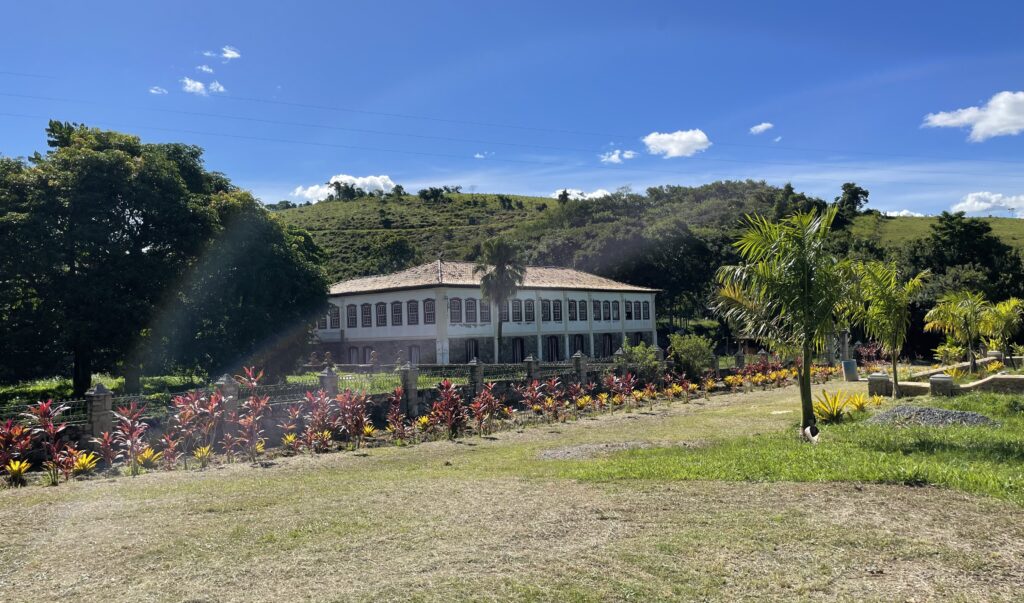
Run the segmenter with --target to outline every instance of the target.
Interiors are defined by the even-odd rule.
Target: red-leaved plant
[[[67,450],[63,442],[63,434],[67,426],[66,422],[61,421],[61,416],[69,407],[64,404],[54,404],[53,400],[48,400],[28,407],[27,412],[23,414],[32,427],[31,431],[42,440],[45,455],[46,459],[43,464],[50,485],[58,485],[60,474],[70,475],[69,463],[73,467],[72,449]]]
[[[365,394],[352,392],[351,390],[346,390],[338,395],[336,399],[340,415],[341,425],[349,440],[358,449],[361,445],[364,435],[366,426],[371,424],[371,419],[367,411],[368,407],[368,398]]]
[[[448,439],[455,439],[463,432],[469,420],[460,395],[450,380],[446,379],[439,383],[438,387],[439,399],[433,403],[429,418],[430,422],[434,425],[444,429]]]
[[[405,414],[401,412],[401,407],[404,394],[404,389],[401,387],[396,387],[387,399],[389,405],[389,409],[386,417],[387,423],[387,430],[396,444],[402,444],[413,437],[414,432],[413,427],[407,423]]]
[[[0,424],[0,469],[7,466],[9,461],[23,458],[31,447],[32,435],[31,430],[9,418],[8,420]]]
[[[265,444],[263,438],[264,433],[263,423],[269,411],[269,396],[260,396],[256,394],[256,389],[264,374],[262,370],[257,373],[254,367],[244,367],[244,375],[236,376],[237,380],[253,392],[242,405],[236,422],[238,429],[236,439],[238,448],[250,462],[255,463],[262,452]]]
[[[515,391],[522,397],[522,402],[527,409],[539,415],[544,413],[544,396],[543,385],[537,380],[533,380],[523,385],[518,385],[514,386]]]
[[[142,421],[142,416],[145,411],[145,406],[140,407],[133,399],[128,406],[119,407],[113,414],[117,422],[113,438],[114,442],[119,449],[118,457],[126,461],[131,476],[136,476],[140,473],[139,455],[147,446],[145,438],[149,425]]]
[[[494,395],[494,390],[495,384],[492,382],[484,385],[482,390],[474,399],[470,405],[470,410],[473,416],[477,431],[482,434],[489,434],[493,429],[494,422],[499,416],[503,414],[503,407],[501,399]]]

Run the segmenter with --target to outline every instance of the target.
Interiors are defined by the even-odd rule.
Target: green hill
[[[936,222],[936,217],[889,217],[871,214],[857,217],[852,230],[853,234],[860,237],[871,238],[877,237],[878,242],[885,248],[896,247],[928,234],[930,226]],[[990,217],[981,219],[990,225],[994,234],[1011,246],[1024,250],[1024,220],[1016,218],[1000,218]]]

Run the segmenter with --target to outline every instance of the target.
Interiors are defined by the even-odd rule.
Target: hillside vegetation
[[[879,245],[886,248],[895,248],[914,240],[928,235],[931,226],[937,223],[938,218],[933,216],[919,217],[888,217],[874,214],[857,217],[851,230],[855,236],[872,238],[876,237]],[[1024,220],[1017,218],[988,218],[979,218],[991,227],[993,233],[1008,244],[1018,249],[1024,249]]]

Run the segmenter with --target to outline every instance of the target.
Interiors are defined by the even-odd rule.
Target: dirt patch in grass
[[[579,445],[546,450],[540,452],[537,457],[542,460],[575,460],[592,458],[626,450],[653,448],[697,448],[707,446],[708,442],[702,441],[658,442],[642,441],[629,441],[627,442],[613,442]]]

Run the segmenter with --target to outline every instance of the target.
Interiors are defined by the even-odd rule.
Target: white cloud
[[[490,151],[483,151],[485,152],[480,152],[474,153],[473,157],[476,159],[485,159],[494,155],[494,153]]]
[[[611,192],[605,189],[600,189],[600,188],[588,193],[579,189],[568,189],[560,189],[548,195],[552,198],[558,198],[562,192],[564,190],[568,191],[570,199],[580,200],[601,198],[611,194]]]
[[[166,89],[159,86],[153,86],[148,89],[150,94],[159,95],[164,95],[168,93]]]
[[[781,141],[783,137],[781,136],[777,136],[773,139],[773,143],[777,143]]]
[[[222,93],[226,92],[226,88],[221,84],[215,80],[209,84],[208,88],[210,92],[218,93]]]
[[[662,155],[666,158],[681,157],[688,157],[706,149],[712,145],[706,134],[700,129],[684,130],[669,133],[652,132],[642,139],[646,146],[649,153],[656,155]]]
[[[234,59],[240,58],[241,56],[240,52],[235,48],[231,46],[224,46],[221,51],[221,57],[228,61]]]
[[[1006,135],[1015,135],[1024,130],[1024,91],[1016,92],[1003,91],[996,94],[982,107],[973,106],[948,112],[931,113],[925,116],[922,127],[971,127],[969,141],[980,142],[992,137]]]
[[[625,160],[633,159],[638,154],[634,151],[628,150],[613,149],[615,150],[600,154],[599,156],[601,163],[621,164]]]
[[[205,84],[199,81],[187,77],[183,77],[180,81],[182,84],[182,90],[187,93],[203,96],[207,96],[207,90]]]
[[[207,50],[207,51],[202,52],[203,56],[210,57],[215,57],[219,56],[217,52]]]
[[[197,70],[204,73],[210,74],[215,73],[213,69],[207,65],[203,64],[196,67]]]
[[[897,211],[887,211],[883,214],[890,217],[924,217],[925,214],[905,209]]]
[[[1000,193],[983,191],[966,194],[961,201],[952,207],[953,211],[963,211],[969,213],[978,213],[995,209],[1013,211],[1017,217],[1024,217],[1024,195],[1004,195]]]
[[[749,133],[753,135],[758,135],[763,133],[773,128],[775,126],[769,122],[763,122],[753,126],[749,129]]]
[[[329,183],[341,182],[351,184],[368,191],[377,191],[390,192],[396,185],[388,175],[374,175],[359,177],[343,174],[331,176]],[[329,184],[315,184],[307,187],[299,186],[292,191],[291,196],[300,197],[314,201],[318,201],[328,197],[332,190]]]

